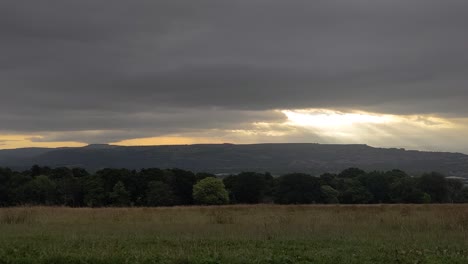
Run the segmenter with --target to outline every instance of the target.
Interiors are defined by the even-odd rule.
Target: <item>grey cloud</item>
[[[229,128],[259,121],[285,118],[275,113],[272,118],[270,109],[299,108],[353,108],[379,112],[405,114],[426,113],[463,117],[468,116],[466,104],[468,97],[468,59],[467,46],[468,2],[453,0],[417,0],[413,1],[355,0],[304,1],[252,0],[229,1],[209,0],[192,1],[56,0],[2,0],[0,5],[0,122],[4,131],[46,132],[98,130],[109,131],[109,139],[123,139],[133,130],[142,131],[132,136],[157,135],[215,128]]]
[[[122,140],[142,137],[159,136],[181,133],[202,133],[206,130],[221,129],[227,130],[242,129],[248,129],[253,123],[258,121],[280,123],[285,121],[285,116],[281,113],[273,111],[234,111],[213,109],[209,110],[189,109],[177,109],[170,111],[155,113],[134,113],[128,114],[116,112],[109,112],[99,115],[92,111],[86,112],[77,112],[72,115],[55,112],[51,112],[42,117],[26,117],[20,116],[12,117],[4,116],[0,118],[8,121],[9,129],[19,132],[24,131],[36,131],[41,133],[42,138],[30,138],[34,142],[73,141],[86,142],[113,142]]]

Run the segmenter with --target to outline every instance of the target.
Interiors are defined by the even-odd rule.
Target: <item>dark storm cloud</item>
[[[81,0],[1,0],[0,5],[0,119],[2,130],[21,131],[139,130],[148,135],[179,132],[193,129],[229,127],[259,120],[282,119],[280,115],[261,112],[272,109],[295,108],[347,108],[404,114],[431,113],[452,116],[468,116],[468,54],[466,50],[468,43],[468,2],[451,0],[422,0],[408,1],[358,0],[290,1],[268,0],[211,1]]]

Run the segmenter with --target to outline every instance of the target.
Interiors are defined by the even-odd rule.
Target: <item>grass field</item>
[[[364,206],[289,206],[260,205],[255,206],[200,207],[75,209],[69,208],[33,207],[0,209],[0,263],[276,263],[280,264],[295,263],[468,263],[468,205],[386,205]]]

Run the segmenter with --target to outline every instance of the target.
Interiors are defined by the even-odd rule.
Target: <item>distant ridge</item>
[[[0,150],[0,166],[6,166],[18,169],[24,169],[36,164],[53,167],[63,166],[72,167],[83,167],[90,170],[96,170],[107,167],[136,169],[152,167],[167,168],[179,168],[197,171],[206,171],[216,173],[234,173],[242,171],[268,171],[275,174],[291,172],[306,172],[311,173],[336,172],[349,167],[358,167],[368,170],[380,170],[401,169],[416,174],[428,171],[439,171],[449,176],[468,177],[468,156],[460,153],[436,152],[430,152],[390,148],[376,148],[365,145],[352,145],[301,143],[285,143],[281,144],[271,143],[269,144],[248,144],[244,145],[224,144],[175,145],[130,147],[102,144],[92,144],[84,147],[74,148],[32,148],[9,150]]]
[[[99,144],[95,143],[97,144],[90,144],[86,146],[85,146],[81,148],[90,149],[111,149],[116,147],[120,147],[119,146],[107,144]]]

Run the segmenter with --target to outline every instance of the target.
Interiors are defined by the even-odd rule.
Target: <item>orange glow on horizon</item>
[[[224,128],[209,128],[192,133],[128,139],[113,142],[109,144],[123,146],[185,145],[198,144],[220,144],[228,142],[233,144],[284,143],[292,142],[297,143],[328,143],[345,144],[356,143],[382,147],[401,147],[424,150],[439,149],[439,146],[444,146],[443,150],[465,151],[464,144],[468,126],[468,118],[455,118],[433,115],[403,115],[374,113],[354,110],[344,111],[329,109],[286,109],[282,110],[273,110],[284,114],[287,119],[269,120],[256,120],[244,126],[228,126]],[[70,135],[65,134],[69,132],[49,132],[30,134],[0,134],[0,149],[8,149],[38,147],[54,148],[59,147],[82,147],[89,144],[76,141],[49,141],[56,139],[72,138],[77,135],[87,141],[95,139],[105,139],[109,131],[103,130],[94,130],[92,131],[70,131]]]
[[[164,145],[177,145],[198,144],[210,144],[223,143],[223,141],[219,139],[212,138],[196,137],[192,137],[170,136],[164,137],[157,137],[141,138],[125,140],[111,143],[112,145],[129,146],[141,146]]]
[[[47,148],[70,147],[79,147],[86,146],[87,144],[79,142],[68,141],[58,142],[39,142],[33,141],[33,138],[41,138],[41,136],[35,135],[13,135],[9,134],[7,135],[0,135],[0,149],[6,149],[27,148],[31,148],[35,147],[40,148]]]

